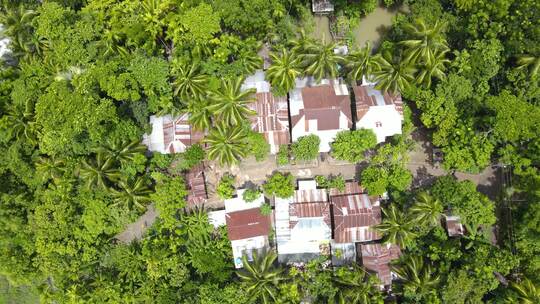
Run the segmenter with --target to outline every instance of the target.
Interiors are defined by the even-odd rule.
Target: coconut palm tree
[[[189,122],[194,129],[202,131],[210,129],[212,122],[212,112],[207,108],[210,104],[209,99],[193,99],[188,102],[187,108],[184,112],[189,113]]]
[[[352,52],[346,56],[346,63],[345,67],[348,72],[349,79],[353,81],[362,80],[362,76],[366,76],[366,78],[372,77],[374,71],[379,69],[379,65],[378,56],[372,56],[372,47],[370,42],[368,41],[364,47],[358,50]]]
[[[116,204],[125,206],[131,210],[135,207],[141,210],[146,209],[144,204],[150,202],[150,195],[152,191],[147,185],[144,178],[139,176],[133,181],[120,180],[118,183],[119,190],[111,188],[111,192]]]
[[[384,234],[386,243],[391,243],[396,244],[403,248],[410,244],[417,234],[413,230],[415,225],[414,221],[405,214],[396,208],[395,205],[392,205],[388,208],[384,208],[383,211],[385,217],[381,224],[377,225],[376,228],[378,231]]]
[[[15,106],[10,107],[5,115],[0,120],[0,128],[5,131],[5,139],[9,140],[13,139],[18,140],[24,140],[34,146],[37,142],[37,138],[39,133],[36,127],[35,119],[34,118],[33,103],[29,101],[25,104],[25,109]]]
[[[146,146],[141,144],[140,140],[128,141],[130,140],[109,140],[106,144],[98,148],[97,151],[99,153],[101,152],[107,159],[111,159],[122,163],[126,163],[132,161],[137,154],[143,153],[147,150]]]
[[[118,169],[114,167],[114,159],[106,157],[103,152],[97,152],[95,159],[86,160],[82,160],[82,166],[79,171],[79,177],[85,181],[86,188],[90,189],[95,186],[106,188],[107,180],[112,181],[116,181],[120,179],[121,175]]]
[[[53,157],[40,156],[38,160],[35,163],[36,171],[47,180],[51,179],[55,183],[63,176],[66,171],[65,164],[64,160]]]
[[[416,83],[422,85],[426,88],[430,88],[432,83],[432,78],[434,77],[442,81],[446,76],[445,72],[446,70],[446,65],[451,62],[446,58],[447,49],[436,53],[432,61],[428,62],[424,62],[419,65],[419,72],[416,78]]]
[[[103,53],[104,56],[115,55],[119,55],[124,57],[129,55],[129,51],[122,45],[122,37],[117,33],[109,29],[104,29],[103,37],[99,44],[99,45],[105,49]]]
[[[417,196],[415,203],[409,209],[412,219],[424,225],[435,226],[439,224],[442,214],[443,210],[443,206],[441,202],[426,192],[420,192]]]
[[[377,88],[385,92],[395,93],[403,91],[410,87],[415,80],[414,75],[417,70],[408,60],[402,60],[398,57],[393,56],[389,51],[385,51],[377,60],[379,64],[379,69],[374,72],[374,79],[377,83]]]
[[[258,54],[251,52],[247,52],[245,51],[240,53],[237,59],[242,65],[245,74],[252,74],[258,69],[262,68],[263,60]]]
[[[31,23],[34,17],[37,16],[37,11],[27,9],[21,4],[17,7],[19,8],[7,9],[2,13],[0,10],[0,24],[4,25],[3,34],[4,35],[11,38],[12,44],[17,48],[24,50],[27,43],[31,40],[33,29]],[[19,50],[14,50],[12,51],[16,52]]]
[[[245,138],[245,130],[241,125],[233,126],[226,126],[222,124],[219,124],[212,129],[211,129],[209,134],[204,140],[204,142],[210,145],[207,152],[208,159],[215,160],[221,165],[228,165],[237,163],[239,160],[247,155],[246,149],[247,149]]]
[[[273,266],[277,256],[274,252],[269,252],[264,255],[260,256],[254,251],[253,254],[254,260],[250,263],[245,255],[242,257],[244,268],[236,273],[247,287],[247,291],[254,300],[258,300],[265,304],[270,303],[275,303],[277,294],[277,286],[280,281],[284,280],[284,277],[282,276],[283,270]]]
[[[375,283],[376,279],[370,275],[363,269],[355,265],[352,270],[346,272],[344,276],[334,276],[333,280],[335,284],[339,289],[335,299],[332,301],[337,304],[363,304],[380,303],[383,299]]]
[[[324,78],[337,78],[339,71],[339,64],[343,62],[343,57],[340,55],[335,53],[334,50],[336,46],[333,42],[328,44],[318,44],[311,46],[308,53],[302,54],[301,56],[303,63],[306,67],[305,70],[306,74],[314,76],[318,82]]]
[[[444,23],[436,21],[434,25],[430,27],[425,24],[424,20],[419,19],[413,24],[409,23],[405,25],[405,31],[413,37],[413,39],[402,41],[399,43],[407,48],[405,61],[416,63],[420,60],[426,63],[433,62],[436,52],[447,50],[449,49],[446,41],[444,37]]]
[[[197,63],[193,63],[189,65],[183,65],[175,63],[173,66],[172,73],[175,78],[173,85],[174,89],[174,94],[184,99],[190,99],[194,98],[199,99],[203,98],[206,94],[207,90],[207,86],[209,79],[208,75],[203,74],[200,70],[200,65]]]
[[[530,304],[540,303],[540,288],[533,283],[532,281],[526,278],[519,283],[512,282],[511,287],[517,294],[517,302],[513,302],[513,298],[508,298],[507,302],[511,303]]]
[[[400,264],[391,266],[393,271],[398,277],[401,282],[400,285],[404,291],[417,296],[417,299],[420,299],[434,290],[440,282],[440,274],[435,274],[430,262],[426,262],[422,256],[414,255],[408,255]]]
[[[292,40],[288,43],[293,54],[297,56],[302,56],[300,55],[306,54],[312,51],[315,44],[315,40],[309,37],[308,36],[302,28],[298,37],[298,38]]]
[[[529,69],[529,75],[531,78],[535,78],[537,76],[540,69],[540,57],[536,56],[528,55],[523,55],[518,57],[517,62],[518,66],[517,69],[520,70]]]
[[[217,120],[222,122],[225,124],[232,126],[240,125],[248,116],[256,114],[253,110],[249,109],[247,106],[255,101],[254,94],[257,90],[253,89],[242,91],[241,86],[243,82],[244,78],[237,78],[236,81],[230,79],[222,80],[221,89],[211,93],[211,98],[213,103],[206,108],[216,116]]]
[[[266,73],[266,77],[273,87],[276,88],[282,92],[288,92],[295,87],[295,79],[300,76],[301,72],[300,67],[301,62],[299,57],[294,55],[293,53],[285,49],[283,49],[279,54],[271,53],[270,55],[272,62]]]

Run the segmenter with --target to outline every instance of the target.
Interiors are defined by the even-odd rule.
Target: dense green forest
[[[313,25],[310,0],[89,0],[15,1],[0,0],[0,20],[11,49],[0,69],[0,303],[34,303],[38,293],[42,303],[298,303],[307,298],[313,303],[383,303],[383,299],[400,303],[540,303],[540,0],[384,0],[379,4],[392,7],[405,3],[408,13],[398,14],[379,47],[357,46],[354,39],[345,38],[352,52],[345,56],[334,53],[335,44],[312,39]],[[246,126],[251,91],[240,91],[243,79],[262,67],[263,61],[257,54],[264,43],[270,47],[271,66],[266,73],[275,95],[287,95],[297,76],[310,75],[318,79],[342,76],[351,83],[371,74],[381,90],[401,93],[410,111],[404,134],[377,148],[371,135],[358,132],[344,133],[334,145],[334,157],[354,162],[361,161],[364,150],[374,150],[360,181],[372,194],[390,193],[380,230],[387,241],[399,244],[404,254],[394,267],[397,277],[390,297],[375,287],[373,276],[356,267],[327,268],[324,261],[315,260],[301,270],[276,265],[274,253],[263,256],[236,273],[226,229],[213,229],[204,210],[184,210],[186,191],[181,172],[207,159],[226,166],[250,155],[262,160],[269,152],[263,138]],[[149,154],[139,141],[149,129],[148,116],[189,112],[192,126],[209,131],[206,151],[196,145],[179,155]],[[443,166],[450,174],[423,188],[411,189],[412,174],[404,166],[412,122],[428,129],[431,141],[445,153]],[[478,191],[473,183],[454,179],[455,171],[476,173],[493,164],[505,165],[512,180],[494,202]],[[126,245],[117,243],[113,237],[142,214],[151,201],[161,215],[142,241]],[[335,0],[336,16],[352,24],[375,9],[377,0]],[[469,233],[461,238],[449,238],[439,223],[443,210],[450,208],[460,215]],[[290,195],[292,177],[275,173],[263,187],[266,195]],[[278,160],[287,163],[287,153],[294,153],[299,160],[315,158],[310,138],[279,151]],[[496,223],[500,232],[497,246],[490,243],[489,230]]]

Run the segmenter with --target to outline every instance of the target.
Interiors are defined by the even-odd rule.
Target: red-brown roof
[[[329,202],[322,201],[320,202],[298,203],[293,203],[289,205],[290,227],[291,229],[295,227],[299,219],[304,218],[318,218],[322,217],[324,222],[331,228],[330,210],[330,206]]]
[[[382,284],[386,285],[390,285],[392,281],[391,271],[389,263],[393,260],[398,259],[401,253],[400,249],[397,245],[391,244],[392,245],[380,244],[362,244],[359,251],[361,252],[362,258],[362,265],[369,271],[375,272]]]
[[[185,175],[188,193],[187,201],[189,205],[194,205],[204,203],[208,198],[206,190],[204,171],[204,167],[201,163],[200,165],[196,166],[188,171]]]
[[[446,227],[448,235],[452,237],[453,236],[463,236],[465,231],[459,216],[445,216],[446,223]]]
[[[192,145],[201,141],[204,135],[202,132],[196,131],[192,128],[188,120],[190,114],[183,114],[176,118],[171,121],[164,121],[163,124],[164,148],[171,153],[184,152],[182,151],[176,151],[174,145],[172,145],[173,141],[177,141],[181,142],[184,146],[188,147]]]
[[[300,109],[298,115],[291,116],[291,121],[294,127],[298,123],[303,116],[305,116],[305,131],[309,131],[308,124],[310,120],[317,120],[317,127],[318,131],[339,129],[339,119],[341,112],[348,118],[348,127],[352,127],[352,120],[350,99],[349,95],[336,95],[333,85],[319,85],[321,86],[307,87],[303,88],[301,92],[303,103],[303,109]]]
[[[359,194],[364,193],[364,190],[357,181],[349,181],[345,183],[345,189],[342,191],[338,190],[337,188],[333,188],[329,189],[329,194],[332,198],[332,196],[344,195]]]
[[[373,227],[381,222],[381,210],[378,204],[373,204],[367,194],[355,194],[353,195],[344,195],[330,197],[333,204],[334,224],[334,238],[336,243],[365,242],[382,238]]]
[[[287,144],[290,142],[288,117],[288,106],[286,97],[275,97],[272,93],[268,92],[266,93],[256,93],[256,102],[250,104],[250,108],[258,113],[251,120],[252,129],[257,132],[262,133],[265,137],[268,143],[272,145],[278,145]]]
[[[271,227],[271,223],[270,216],[266,216],[262,215],[259,208],[254,208],[245,210],[237,211],[226,214],[226,221],[228,232],[228,236],[231,241],[246,239],[259,236],[266,236],[269,234]]]
[[[400,94],[394,95],[387,93],[383,93],[377,90],[372,86],[357,86],[357,85],[352,87],[355,95],[356,110],[357,120],[358,121],[366,114],[370,107],[379,105],[376,98],[370,91],[376,91],[382,94],[384,105],[394,105],[399,113],[403,116],[403,104],[402,99]]]

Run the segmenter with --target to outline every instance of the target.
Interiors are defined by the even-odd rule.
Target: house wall
[[[378,143],[384,142],[387,136],[391,136],[397,134],[402,134],[402,126],[403,118],[393,105],[387,105],[383,106],[371,106],[368,111],[356,124],[356,129],[364,128],[373,130],[376,134]],[[381,122],[381,126],[377,127],[377,122]]]
[[[248,261],[252,260],[252,251],[254,250],[259,251],[263,251],[269,247],[268,236],[258,236],[251,238],[231,241],[231,244],[233,252],[233,257],[234,263],[236,268],[243,268],[242,256],[245,254],[248,256]]]
[[[317,130],[317,126],[316,121],[312,125],[310,120],[309,131],[306,131],[304,127],[305,125],[305,117],[302,117],[294,127],[292,130],[292,140],[293,142],[297,141],[299,137],[313,134],[318,136],[320,139],[319,152],[329,152],[331,149],[330,145],[334,140],[336,136],[340,131],[349,130],[349,122],[346,115],[341,112],[339,119],[339,129],[329,130]]]

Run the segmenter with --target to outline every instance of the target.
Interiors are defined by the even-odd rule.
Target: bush
[[[150,161],[151,169],[157,168],[161,169],[165,169],[170,166],[170,165],[172,161],[172,156],[168,154],[162,154],[158,152],[154,152]]]
[[[296,160],[304,160],[306,161],[315,159],[318,157],[319,153],[320,138],[316,135],[309,135],[298,138],[297,142],[292,144],[292,153]]]
[[[376,136],[372,130],[368,129],[361,129],[353,131],[343,131],[338,133],[335,140],[331,145],[331,156],[337,159],[348,161],[352,163],[356,163],[364,159],[364,155],[365,151],[376,146],[377,142]]]
[[[270,204],[266,203],[265,203],[261,205],[260,210],[261,214],[265,216],[270,215],[272,212],[272,208]]]
[[[286,198],[291,197],[294,193],[295,188],[294,183],[294,179],[292,175],[288,174],[284,174],[277,172],[273,174],[263,186],[264,191],[267,196],[276,196],[280,198]]]
[[[254,156],[257,161],[261,161],[265,160],[270,152],[270,146],[267,142],[263,134],[251,131],[247,135],[247,144],[249,149],[250,149],[249,153]]]
[[[219,184],[217,185],[216,192],[221,199],[229,199],[233,197],[235,188],[234,189],[234,184],[235,180],[233,176],[228,174],[225,174],[220,180]]]
[[[276,156],[276,159],[278,166],[283,166],[289,164],[289,146],[287,145],[281,145],[278,152]]]
[[[324,176],[320,175],[319,175],[315,177],[318,186],[324,188],[334,188],[342,192],[345,188],[345,181],[342,175],[335,176],[331,176],[328,178]]]
[[[243,193],[243,200],[247,202],[252,202],[259,198],[261,194],[260,190],[258,189],[246,189]]]

